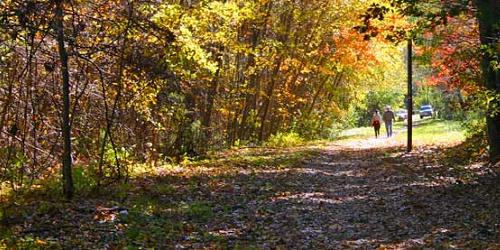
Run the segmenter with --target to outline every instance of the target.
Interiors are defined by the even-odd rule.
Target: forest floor
[[[285,149],[269,148],[247,148],[225,151],[207,160],[176,167],[159,167],[142,176],[133,179],[130,184],[115,187],[113,192],[100,191],[77,198],[70,204],[52,195],[24,197],[10,207],[10,214],[2,223],[4,228],[0,248],[46,247],[61,248],[130,248],[214,249],[342,249],[347,248],[390,249],[413,248],[468,249],[500,249],[500,182],[498,168],[483,162],[469,161],[466,142],[447,140],[430,143],[416,141],[416,148],[408,154],[401,140],[403,132],[400,128],[394,138],[348,137],[341,140]]]

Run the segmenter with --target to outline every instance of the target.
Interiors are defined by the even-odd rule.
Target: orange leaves
[[[471,92],[476,91],[480,77],[479,46],[479,34],[478,26],[473,16],[461,16],[459,17],[447,17],[448,26],[437,26],[433,34],[425,33],[422,37],[434,45],[431,46],[422,46],[418,48],[418,56],[428,57],[433,70],[433,75],[427,78],[424,83],[428,85],[443,85],[450,89],[454,89],[458,88],[467,92]]]
[[[280,70],[281,71],[288,71],[295,68],[299,68],[302,64],[303,63],[299,60],[295,58],[286,58],[281,65]]]
[[[318,66],[318,71],[323,74],[326,75],[332,76],[337,74],[335,72],[331,70],[326,67],[322,66],[320,66],[319,68]]]
[[[370,41],[363,40],[363,35],[353,30],[349,29],[343,29],[339,32],[339,36],[333,37],[333,42],[335,46],[335,52],[331,58],[332,61],[338,62],[346,66],[359,67],[363,68],[367,66],[367,62],[376,61],[376,58],[371,47]]]

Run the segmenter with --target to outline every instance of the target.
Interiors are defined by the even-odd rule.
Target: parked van
[[[432,117],[433,117],[433,113],[434,113],[433,109],[431,105],[422,105],[420,108],[419,115],[420,113],[420,116],[421,120],[422,118],[427,116]]]

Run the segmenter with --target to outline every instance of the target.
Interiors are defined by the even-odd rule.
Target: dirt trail
[[[435,155],[438,148],[419,149],[414,154],[404,154],[401,147],[395,147],[390,138],[373,139],[348,141],[332,144],[311,162],[307,162],[301,167],[290,169],[282,173],[261,176],[263,183],[272,182],[275,195],[265,199],[250,200],[240,213],[231,214],[231,220],[237,225],[245,225],[238,229],[240,240],[256,241],[259,247],[269,247],[282,246],[286,248],[313,249],[323,248],[332,249],[356,247],[367,248],[418,248],[422,247],[459,248],[499,248],[500,236],[498,187],[488,179],[466,184],[460,180],[460,174],[452,169],[441,166]],[[485,170],[478,164],[472,175],[481,176]]]
[[[158,171],[157,175],[147,176],[132,183],[126,200],[117,202],[101,197],[81,199],[72,205],[66,203],[51,205],[51,201],[36,200],[32,206],[33,211],[24,212],[30,217],[20,218],[18,225],[11,225],[15,235],[54,243],[65,248],[122,248],[126,246],[167,249],[248,249],[341,249],[350,248],[373,249],[429,248],[450,249],[500,249],[500,182],[483,163],[458,167],[447,164],[446,149],[433,146],[415,148],[411,154],[404,153],[404,146],[384,137],[379,139],[347,140],[316,147],[314,158],[299,153],[310,149],[269,149],[250,151],[238,150],[213,164]],[[128,215],[123,216],[117,212],[99,212],[99,207],[112,207],[118,204],[126,210]],[[294,154],[299,160],[290,161]],[[43,211],[40,204],[46,207]]]

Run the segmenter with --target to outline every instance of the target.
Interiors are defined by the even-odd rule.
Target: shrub
[[[23,184],[28,183],[28,180],[26,174],[26,164],[27,160],[25,156],[19,148],[12,146],[6,147],[0,147],[0,163],[2,167],[0,170],[0,183],[5,182],[11,183],[11,188],[15,191],[23,186]]]
[[[92,172],[89,168],[85,168],[81,166],[75,166],[73,170],[73,179],[75,188],[78,193],[86,193],[90,192],[96,187],[97,183],[95,177],[92,173]]]
[[[286,133],[279,132],[276,134],[271,136],[265,144],[266,146],[275,147],[289,147],[296,146],[301,144],[305,141],[304,140],[298,133],[294,132],[290,132]]]

